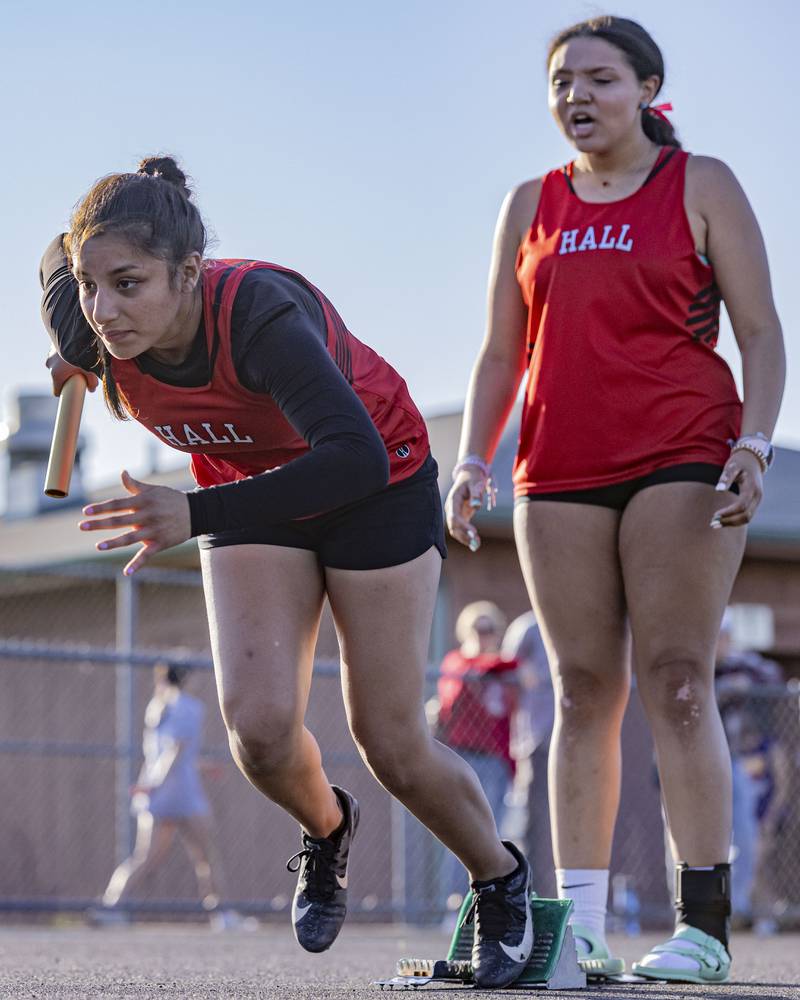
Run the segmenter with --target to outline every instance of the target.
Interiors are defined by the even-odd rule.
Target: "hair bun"
[[[179,188],[186,197],[191,197],[191,192],[187,184],[187,178],[183,171],[179,168],[175,159],[169,156],[155,156],[144,158],[139,165],[137,173],[160,178]]]

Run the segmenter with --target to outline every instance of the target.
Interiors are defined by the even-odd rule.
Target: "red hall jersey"
[[[571,188],[571,167],[550,172],[544,179],[536,217],[518,252],[516,273],[528,311],[528,375],[514,478],[516,495],[588,489],[630,480],[668,466],[696,461],[723,466],[729,455],[729,440],[738,436],[742,408],[728,364],[714,351],[718,335],[720,298],[711,268],[698,256],[683,203],[687,152],[665,147],[644,186],[625,199],[601,204],[583,202]]]
[[[242,479],[283,465],[309,451],[308,443],[298,435],[270,396],[246,389],[238,380],[231,353],[231,314],[238,287],[246,274],[253,269],[271,269],[298,278],[315,294],[325,316],[328,352],[365,406],[386,447],[390,465],[390,484],[406,479],[421,467],[430,451],[426,427],[402,379],[387,362],[351,334],[327,298],[297,273],[271,263],[243,260],[214,260],[205,262],[203,272],[203,314],[211,372],[209,383],[196,387],[171,386],[141,371],[134,361],[113,360],[112,371],[132,416],[163,442],[190,455],[192,473],[199,486],[210,486]]]

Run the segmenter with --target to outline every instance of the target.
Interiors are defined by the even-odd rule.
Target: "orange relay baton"
[[[75,374],[66,381],[61,390],[45,482],[44,492],[48,496],[56,498],[64,498],[68,496],[71,477],[75,459],[81,418],[87,383],[83,375]]]

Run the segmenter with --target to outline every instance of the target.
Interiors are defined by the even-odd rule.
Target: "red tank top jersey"
[[[528,311],[528,374],[517,457],[514,466],[515,495],[588,489],[630,480],[668,466],[699,461],[723,466],[729,455],[729,440],[738,436],[741,408],[731,371],[714,349],[718,338],[720,298],[711,267],[698,256],[683,203],[687,152],[665,147],[645,184],[631,196],[611,203],[595,204],[582,201],[571,187],[571,166],[551,172],[544,178],[537,213],[518,253],[516,273]]]
[[[247,260],[212,260],[203,265],[203,314],[211,371],[210,381],[201,387],[174,387],[140,371],[135,361],[113,360],[112,370],[130,413],[159,439],[174,448],[191,455],[191,472],[199,486],[210,486],[242,479],[283,465],[309,451],[309,446],[295,431],[269,396],[242,387],[235,370],[231,352],[231,313],[237,290],[246,273],[255,269],[270,269],[299,278],[313,292],[324,313],[327,331],[327,350],[366,408],[388,451],[391,483],[402,481],[420,468],[429,453],[427,430],[402,377],[383,359],[351,334],[327,298],[297,273],[274,264]]]

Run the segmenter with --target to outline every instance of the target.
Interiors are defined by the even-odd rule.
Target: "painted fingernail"
[[[90,527],[89,522],[81,522],[78,527],[82,530],[86,530]]]
[[[83,512],[87,515],[91,515],[95,513],[95,511],[94,507],[89,506],[84,508]]]
[[[713,519],[710,523],[710,527],[713,529],[721,529],[722,525],[720,521],[716,519]]]
[[[98,543],[97,548],[103,550],[107,549],[109,543],[105,542],[102,542]]]
[[[715,490],[719,492],[723,492],[728,489],[727,484],[721,481],[715,485]]]
[[[134,569],[130,567],[126,567],[124,570],[124,574],[128,576],[133,575],[134,571]]]
[[[469,548],[471,552],[476,552],[480,546],[480,542],[478,538],[472,535],[469,542]]]

